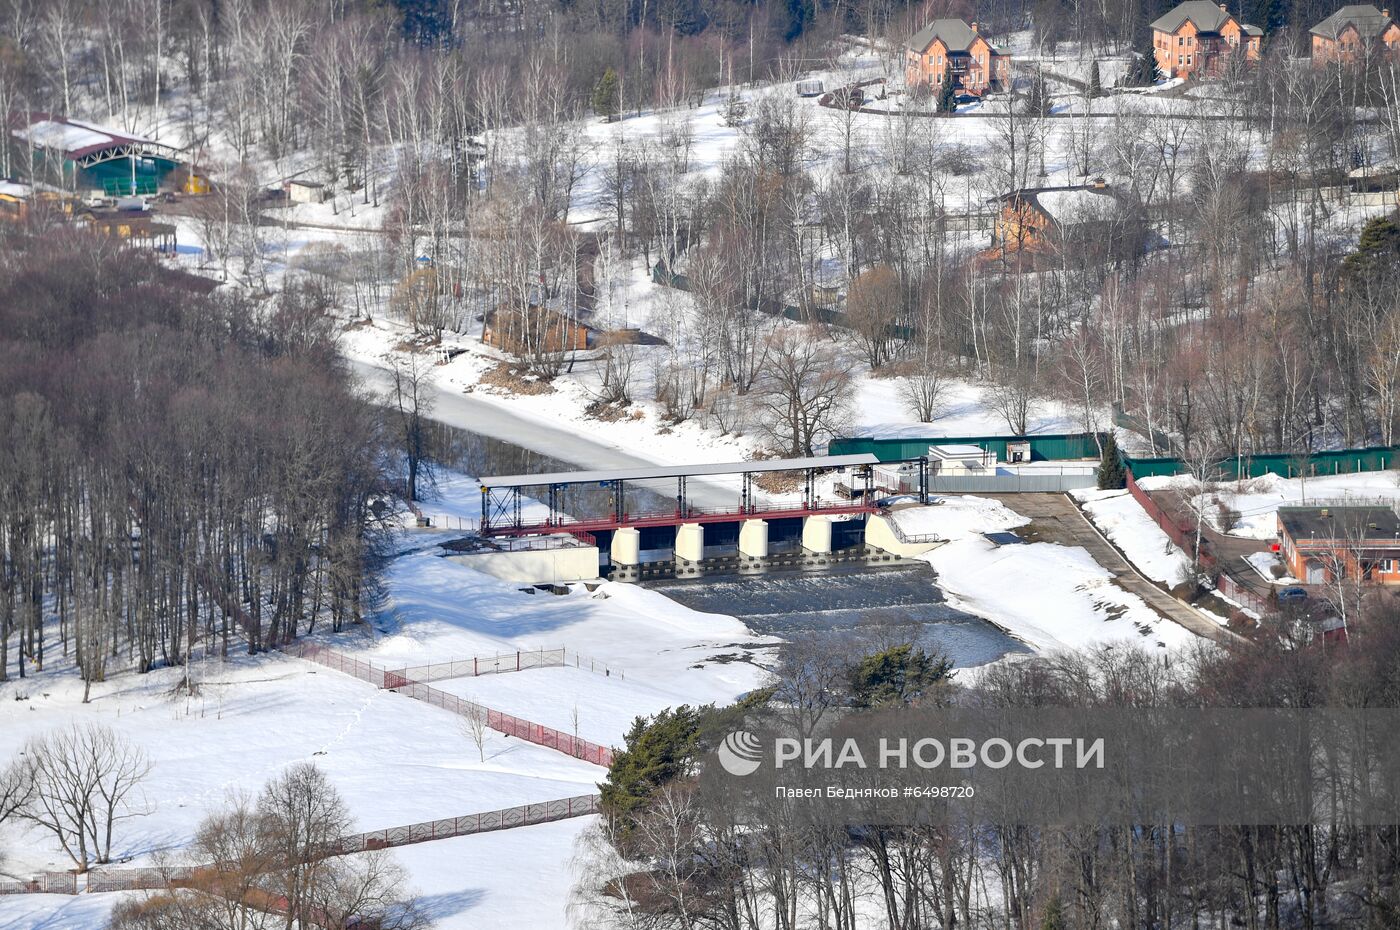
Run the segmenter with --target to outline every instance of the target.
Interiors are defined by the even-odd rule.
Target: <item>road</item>
[[[1040,533],[1040,540],[1085,548],[1100,566],[1109,572],[1120,587],[1138,596],[1162,616],[1177,623],[1193,633],[1220,642],[1242,641],[1234,634],[1168,594],[1154,583],[1138,573],[1122,554],[1101,535],[1066,495],[1047,493],[1023,493],[1003,495],[982,495],[999,500],[1009,508],[1031,519]]]
[[[564,428],[453,389],[434,384],[432,419],[450,426],[513,444],[578,466],[582,469],[619,469],[653,467],[662,463],[647,459]],[[732,507],[739,499],[737,475],[730,484],[721,479],[690,478],[687,482],[687,496],[690,501],[701,507]],[[392,389],[389,369],[364,361],[346,358],[347,365],[369,387],[383,395]],[[674,494],[674,482],[660,484],[642,483],[663,493]]]

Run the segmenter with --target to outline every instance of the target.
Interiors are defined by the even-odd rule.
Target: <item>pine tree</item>
[[[683,706],[663,710],[653,718],[637,717],[625,737],[625,746],[615,753],[606,780],[600,785],[601,803],[618,841],[625,839],[635,824],[634,818],[659,788],[689,772],[693,765],[698,751],[697,743],[703,717],[710,708]]]
[[[1097,488],[1102,489],[1123,489],[1126,485],[1126,468],[1116,443],[1114,433],[1110,430],[1102,449],[1101,461],[1097,471]]]
[[[1040,925],[1040,930],[1068,930],[1069,924],[1065,916],[1063,907],[1060,897],[1056,893],[1047,904]]]
[[[920,647],[904,644],[865,657],[851,670],[850,679],[854,703],[860,707],[877,707],[917,703],[951,676],[953,662],[938,652],[929,653]]]
[[[1091,98],[1097,98],[1103,96],[1103,90],[1101,82],[1100,67],[1098,61],[1094,60],[1092,63],[1088,83],[1088,96]]]
[[[951,114],[956,110],[955,88],[949,74],[939,87],[936,109],[939,112]]]
[[[604,117],[610,122],[614,120],[619,111],[620,101],[620,82],[617,74],[612,67],[608,67],[595,87],[591,103],[595,112]]]

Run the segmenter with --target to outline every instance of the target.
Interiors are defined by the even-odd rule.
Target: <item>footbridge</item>
[[[737,548],[739,565],[766,562],[785,541],[798,553],[826,558],[840,548],[884,542],[897,545],[882,521],[873,541],[867,538],[880,510],[875,469],[901,463],[882,462],[872,453],[723,463],[496,476],[481,478],[481,535],[489,537],[532,537],[568,534],[600,549],[618,580],[652,575],[643,565],[668,563],[678,575],[697,574],[715,558],[706,548]],[[912,459],[905,463],[916,480],[911,495],[928,502],[928,460]],[[838,481],[827,480],[836,470],[843,473]]]

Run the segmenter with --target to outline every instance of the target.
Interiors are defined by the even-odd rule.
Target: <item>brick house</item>
[[[1243,50],[1246,62],[1255,62],[1259,59],[1262,31],[1259,27],[1241,23],[1230,15],[1224,4],[1217,5],[1209,0],[1186,0],[1151,24],[1156,63],[1160,73],[1170,78],[1188,78],[1193,75],[1207,76],[1220,74],[1239,51]]]
[[[1400,27],[1392,17],[1388,9],[1378,9],[1373,4],[1344,6],[1320,22],[1310,30],[1312,62],[1316,65],[1339,61],[1360,62],[1385,53],[1396,54],[1400,49]]]
[[[982,256],[986,259],[998,259],[1013,255],[1032,257],[1054,253],[1062,244],[1072,243],[1088,254],[1103,248],[1129,247],[1139,253],[1146,245],[1147,228],[1144,214],[1131,198],[1127,197],[1100,178],[1089,184],[1020,189],[999,196],[1000,207],[993,223],[991,248]]]
[[[1307,584],[1322,584],[1337,580],[1344,571],[1347,578],[1382,584],[1400,584],[1400,519],[1389,506],[1347,504],[1327,507],[1289,506],[1278,509],[1278,552],[1292,576]]]
[[[1010,84],[1010,56],[999,52],[980,32],[976,22],[970,24],[958,19],[938,19],[931,22],[911,37],[906,48],[906,86],[911,89],[924,86],[935,93],[950,74],[956,91],[978,96]]]

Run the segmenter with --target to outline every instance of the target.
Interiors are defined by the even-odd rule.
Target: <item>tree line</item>
[[[145,256],[69,230],[42,237],[8,236],[0,251],[0,435],[0,680],[71,660],[89,687],[112,667],[145,669],[186,663],[196,650],[267,649],[325,626],[336,630],[363,617],[375,594],[374,568],[392,487],[379,416],[338,362],[324,297],[297,285],[262,303],[228,293],[210,294],[197,278],[167,271]]]
[[[911,630],[881,623],[854,635],[808,635],[783,644],[772,684],[732,708],[679,708],[635,722],[603,785],[604,823],[578,849],[577,914],[623,927],[743,930],[754,928],[954,927],[1026,930],[1107,927],[1235,926],[1267,930],[1332,926],[1391,927],[1400,897],[1400,847],[1393,827],[1365,827],[1324,815],[1309,825],[1214,827],[1161,823],[1119,823],[1055,828],[957,818],[953,822],[918,826],[852,823],[838,828],[815,823],[796,806],[775,800],[753,820],[736,824],[733,804],[696,788],[703,757],[756,706],[765,706],[800,733],[813,733],[822,720],[849,709],[912,707],[1258,708],[1395,707],[1400,700],[1394,603],[1379,599],[1345,650],[1323,649],[1283,621],[1266,621],[1266,636],[1250,647],[1203,647],[1170,660],[1118,645],[993,666],[953,683],[941,658],[910,642]]]

